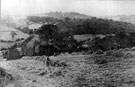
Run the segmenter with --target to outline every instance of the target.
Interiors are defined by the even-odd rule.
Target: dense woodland
[[[118,49],[123,48],[130,48],[135,46],[135,25],[130,23],[117,21],[99,18],[94,17],[86,18],[71,18],[67,17],[63,18],[45,17],[33,16],[29,16],[28,15],[27,20],[32,22],[35,23],[39,23],[44,25],[37,29],[32,30],[27,27],[22,28],[18,27],[18,29],[22,31],[31,35],[36,34],[38,34],[40,37],[40,42],[41,40],[39,47],[39,52],[33,55],[46,55],[48,56],[53,55],[57,55],[63,52],[68,52],[68,53],[84,51],[86,52],[87,51],[91,53],[95,52],[99,50],[105,51]],[[84,35],[86,34],[90,34],[92,35],[92,39],[90,39],[78,42],[74,37],[74,35]],[[97,35],[101,35],[99,34],[106,36],[102,38],[97,36]]]
[[[57,24],[57,28],[59,33],[61,33],[62,37],[68,35],[72,36],[73,35],[90,34],[92,34],[94,38],[93,38],[92,42],[91,40],[89,41],[87,40],[89,47],[88,45],[88,49],[95,51],[99,50],[100,49],[104,51],[116,49],[125,48],[129,48],[134,46],[135,44],[135,25],[134,25],[130,23],[116,21],[104,19],[93,17],[89,19],[72,19],[67,17],[63,19],[59,19],[51,17],[42,17],[30,16],[26,18],[32,22],[39,23],[44,23],[48,22],[50,23]],[[111,34],[115,34],[115,36],[107,36],[103,38],[95,37],[97,34],[101,34],[106,35]],[[86,41],[82,42],[79,42],[79,44],[82,43],[82,44],[86,42]]]
[[[35,55],[43,55],[45,54],[47,56],[53,55],[57,55],[63,52],[67,52],[70,53],[78,51],[79,51],[83,50],[81,51],[85,50],[81,48],[81,43],[76,41],[70,33],[64,33],[58,32],[58,27],[56,25],[48,24],[49,25],[44,25],[39,29],[36,31],[34,32],[39,35],[40,41],[41,42],[39,46],[39,52]]]
[[[52,23],[53,23],[57,24],[60,31],[63,32],[72,32],[72,34],[113,34],[123,31],[123,30],[128,33],[130,32],[134,32],[135,30],[135,25],[129,23],[116,21],[105,19],[100,18],[92,17],[88,19],[80,19],[78,18],[74,19],[76,18],[72,19],[67,17],[63,19],[59,19],[51,17],[44,17],[32,16],[28,16],[27,19],[33,22],[38,23],[43,23],[43,24],[47,22]]]

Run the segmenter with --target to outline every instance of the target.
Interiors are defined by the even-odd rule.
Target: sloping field
[[[42,25],[43,24],[34,23],[30,25],[28,25],[29,30],[30,29],[34,29],[32,30],[36,29],[39,29]]]
[[[0,26],[0,40],[6,40],[4,41],[12,40],[11,32],[15,32],[16,34],[14,38],[14,40],[22,38],[27,39],[25,38],[29,37],[29,35],[22,32],[16,29],[8,27],[2,26]]]
[[[78,41],[84,41],[90,39],[94,38],[93,37],[92,34],[84,34],[82,35],[74,35],[74,39]],[[106,36],[104,35],[99,35],[101,34],[95,36],[102,38]]]
[[[14,42],[0,42],[0,49],[5,48],[9,48],[15,45],[15,44],[19,44],[23,42],[24,40],[20,41]]]
[[[31,30],[38,29],[44,24],[36,23],[29,23],[31,24],[27,24],[20,26],[23,27],[29,27],[27,28]]]
[[[46,57],[43,56],[39,57],[26,57],[22,59],[18,60],[6,61],[0,62],[0,65],[10,73],[13,75],[18,75],[18,82],[11,83],[11,84],[6,87],[135,87],[135,58],[127,58],[129,59],[120,58],[118,59],[120,60],[114,60],[119,58],[111,57],[110,60],[112,61],[101,64],[97,64],[95,61],[99,60],[98,59],[102,60],[102,57],[96,58],[97,57],[92,57],[92,55],[67,55],[63,56],[51,57],[49,58],[53,61],[57,61],[64,62],[68,65],[65,67],[50,66],[49,68],[44,65],[41,59]],[[104,56],[104,59],[109,58]]]
[[[0,32],[5,32],[16,31],[17,33],[18,30],[13,28],[2,26],[0,26]]]
[[[15,45],[15,42],[10,43],[6,42],[0,42],[0,49],[5,48],[9,48],[14,45]]]
[[[74,35],[74,39],[78,41],[83,41],[88,39],[92,39],[92,35],[90,34],[85,34],[83,35]]]

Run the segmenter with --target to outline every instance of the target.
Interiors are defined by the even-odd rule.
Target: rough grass
[[[22,79],[20,79],[20,81],[22,85],[22,87],[134,87],[135,85],[135,61],[134,57],[130,58],[117,57],[111,56],[107,56],[101,55],[103,56],[82,55],[66,55],[64,56],[50,57],[51,60],[56,61],[64,62],[69,66],[64,67],[60,67],[54,66],[46,67],[44,63],[41,62],[41,61],[44,57],[32,57],[35,59],[25,57],[24,59],[12,61],[13,62],[10,61],[8,62],[11,68],[9,69],[13,72],[20,75]],[[7,64],[6,68],[8,66]]]
[[[99,65],[95,64],[91,63],[92,64],[88,63],[84,63],[86,64],[78,70],[80,71],[76,70],[78,71],[73,73],[75,74],[70,74],[73,79],[72,84],[73,85],[68,87],[134,87],[135,85],[135,78],[134,74],[135,76],[135,71],[133,66],[135,66],[135,60],[133,59],[127,60],[129,59],[117,61],[114,58],[113,62],[112,60],[108,60],[108,61],[112,61],[104,64],[97,64]],[[78,72],[80,73],[77,73]]]
[[[11,74],[7,73],[4,69],[0,67],[0,87],[4,87],[10,83],[11,83],[15,80],[14,79]]]

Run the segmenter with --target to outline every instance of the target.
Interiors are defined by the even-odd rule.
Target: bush
[[[13,81],[14,79],[11,74],[6,73],[4,69],[0,67],[0,87],[4,87],[9,83]]]
[[[135,47],[133,47],[132,46],[131,51],[135,51]]]
[[[124,51],[131,51],[131,49],[129,48],[125,48]]]
[[[8,50],[7,48],[1,48],[1,51]]]
[[[125,50],[121,48],[122,49],[117,50],[123,52]]]
[[[72,55],[78,55],[77,52],[73,52]]]
[[[113,50],[109,50],[107,51],[106,51],[105,55],[108,56],[112,56],[114,52]]]
[[[90,50],[87,51],[88,54],[92,54],[93,52]]]
[[[115,51],[113,54],[114,57],[123,57],[124,55],[125,54],[121,51]]]
[[[94,63],[99,64],[105,64],[109,62],[105,59],[100,59],[95,61],[94,62]]]
[[[132,58],[134,56],[130,53],[125,53],[124,58]]]
[[[16,41],[20,41],[25,39],[23,38],[20,38],[16,39]]]
[[[105,53],[101,50],[98,50],[94,53],[97,54],[103,54]]]

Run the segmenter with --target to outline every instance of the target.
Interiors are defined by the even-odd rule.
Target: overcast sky
[[[57,11],[72,12],[70,11],[78,12],[93,16],[98,16],[115,15],[128,15],[135,14],[135,1],[133,0],[1,0],[1,7],[2,15],[7,14],[7,13],[11,15],[23,15],[36,14],[48,12],[53,11]]]

